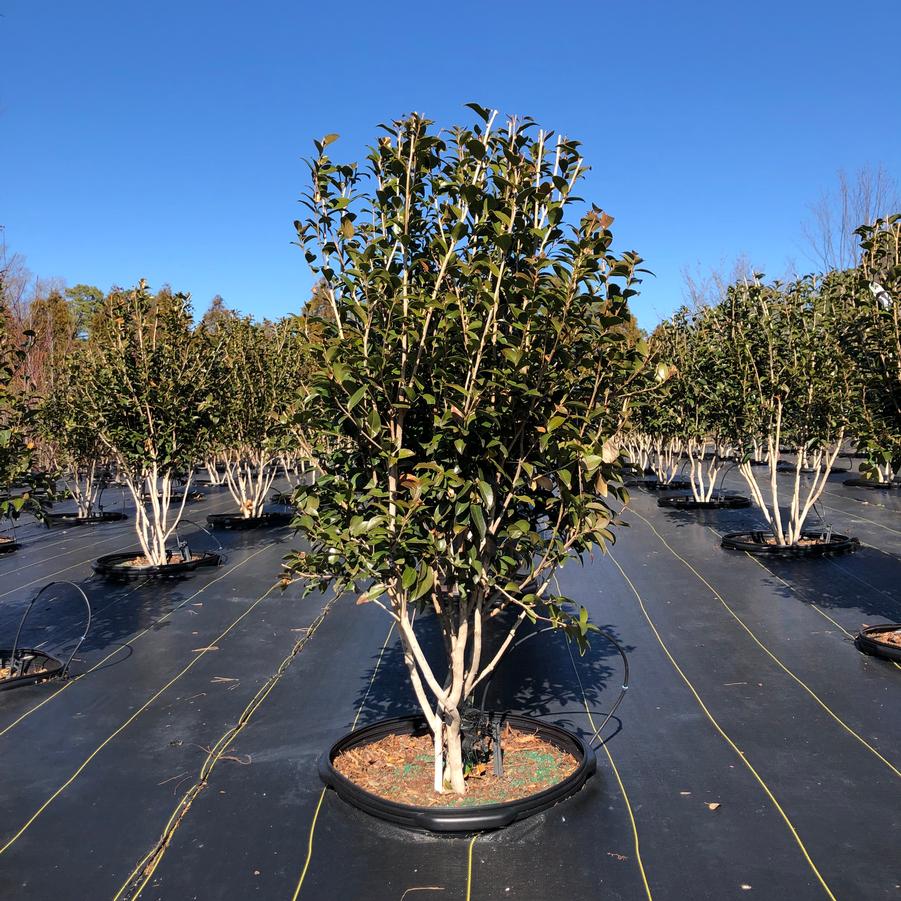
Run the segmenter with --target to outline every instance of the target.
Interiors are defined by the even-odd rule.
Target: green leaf
[[[470,509],[470,516],[472,521],[475,526],[480,538],[484,538],[486,533],[486,525],[483,513],[481,507],[473,504]]]
[[[426,567],[420,578],[415,590],[411,597],[411,601],[415,601],[419,599],[429,592],[432,588],[434,583],[434,575],[431,567]]]
[[[366,394],[366,386],[364,385],[357,389],[351,396],[348,402],[348,412],[352,411],[360,402]]]

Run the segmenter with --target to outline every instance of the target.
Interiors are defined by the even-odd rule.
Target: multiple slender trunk
[[[708,457],[707,452],[708,443],[706,440],[690,439],[686,442],[686,452],[689,463],[689,475],[692,494],[695,501],[706,503],[712,499],[716,483],[723,466],[723,461],[718,449],[714,445],[714,453]]]
[[[82,519],[90,517],[93,513],[98,503],[102,487],[97,477],[98,461],[92,461],[85,469],[73,471],[70,475],[63,475],[62,482],[76,504],[78,517]]]
[[[211,485],[216,486],[223,484],[225,480],[224,474],[220,472],[218,467],[223,458],[216,456],[211,456],[206,458],[205,463],[205,467],[208,473],[209,480]]]
[[[799,543],[803,536],[804,527],[809,515],[825,489],[829,474],[839,454],[844,436],[843,429],[828,448],[812,449],[808,446],[801,446],[795,449],[796,458],[789,496],[787,516],[783,516],[782,505],[784,494],[780,489],[777,473],[780,458],[781,410],[778,410],[774,432],[767,441],[767,458],[768,464],[764,479],[759,481],[748,461],[740,464],[739,469],[747,484],[754,503],[759,508],[772,532],[776,543],[785,546]],[[802,481],[802,469],[812,469],[808,481]],[[769,503],[764,496],[764,488],[768,482],[770,494]]]
[[[266,501],[266,496],[279,472],[277,462],[267,451],[258,451],[253,454],[236,454],[233,459],[226,459],[225,479],[229,491],[237,504],[243,518],[253,518],[261,515]]]
[[[662,484],[668,484],[674,480],[681,467],[682,442],[676,438],[663,439],[658,437],[653,443],[653,468],[658,480]]]
[[[476,589],[476,596],[465,601],[447,596],[445,602],[439,597],[434,607],[443,637],[448,667],[444,681],[439,681],[423,650],[414,628],[415,607],[409,603],[404,591],[397,591],[389,611],[399,629],[405,661],[416,698],[428,722],[434,741],[434,788],[436,792],[452,791],[458,794],[465,794],[464,765],[462,747],[462,710],[476,687],[493,671],[512,642],[525,617],[525,612],[521,613],[507,630],[488,660],[483,663],[486,613],[483,606],[482,589]]]
[[[182,516],[190,485],[190,475],[183,487],[183,493],[173,501],[176,477],[169,469],[161,470],[157,464],[153,464],[137,472],[123,472],[124,479],[135,504],[135,528],[142,552],[151,565],[161,566],[167,563],[167,543],[175,532]]]

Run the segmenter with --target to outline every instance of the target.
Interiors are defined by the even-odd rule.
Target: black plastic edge
[[[49,680],[58,676],[63,667],[62,661],[42,651],[26,648],[18,648],[16,654],[31,654],[46,661],[45,669],[39,673],[27,674],[14,678],[0,679],[0,691],[4,691]],[[12,649],[1,649],[0,654],[0,659],[5,659],[9,657]]]
[[[882,482],[857,478],[843,480],[843,484],[847,486],[875,490],[897,490],[901,489],[901,481]]]
[[[862,629],[855,638],[855,645],[862,653],[896,662],[901,664],[901,648],[876,640],[873,635],[883,632],[897,630],[901,630],[901,623],[887,623]]]
[[[120,565],[123,561],[134,558],[142,553],[139,549],[127,552],[120,552],[103,556],[92,562],[92,569],[99,575],[117,579],[148,578],[174,578],[191,573],[199,567],[204,566],[219,566],[222,561],[221,555],[214,553],[202,553],[199,560],[181,561],[163,566],[125,567]]]
[[[239,514],[222,513],[216,514],[209,514],[206,519],[209,527],[214,529],[247,530],[270,527],[289,526],[294,518],[294,513],[282,512],[265,512],[257,517],[243,517]]]
[[[725,495],[715,496],[709,501],[698,501],[692,496],[675,495],[660,497],[657,502],[658,507],[682,510],[721,509],[743,509],[751,506],[750,498],[740,495]]]
[[[319,761],[320,779],[346,802],[371,815],[409,829],[439,833],[470,833],[502,828],[557,804],[580,790],[595,771],[597,763],[595,753],[582,738],[559,726],[523,716],[508,714],[504,718],[510,725],[525,730],[532,730],[561,749],[572,754],[580,761],[576,771],[556,785],[529,797],[510,802],[466,808],[437,808],[408,805],[390,801],[368,792],[349,780],[335,769],[332,762],[341,751],[375,741],[390,734],[424,734],[429,731],[423,716],[410,716],[387,719],[351,732],[339,739]]]
[[[721,540],[721,547],[730,550],[745,552],[752,555],[786,559],[813,558],[854,553],[860,546],[859,539],[834,533],[829,541],[804,546],[794,545],[772,545],[765,543],[765,537],[769,537],[769,533],[758,530],[749,532],[735,532],[724,535]],[[803,532],[801,537],[814,540],[822,539],[822,533]]]

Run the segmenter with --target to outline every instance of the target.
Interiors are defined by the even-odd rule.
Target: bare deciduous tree
[[[871,225],[879,218],[887,215],[900,206],[898,181],[881,165],[874,166],[866,165],[850,175],[843,170],[839,171],[836,189],[825,193],[809,207],[810,218],[802,224],[802,233],[808,256],[823,272],[835,269],[850,269],[857,265],[860,254],[859,241],[853,231],[862,225]]]

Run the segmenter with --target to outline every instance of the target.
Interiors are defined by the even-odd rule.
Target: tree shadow
[[[794,590],[789,592],[826,609],[857,610],[865,617],[876,617],[895,622],[901,621],[901,561],[893,556],[868,547],[862,547],[855,554],[832,558],[805,560],[766,560],[767,568]]]
[[[617,649],[600,635],[592,634],[588,650],[582,655],[573,647],[574,666],[567,649],[565,636],[558,632],[540,632],[540,626],[526,625],[518,634],[516,644],[508,650],[492,676],[476,687],[474,701],[487,709],[548,718],[585,736],[592,734],[585,708],[587,704],[598,726],[615,699],[615,692],[622,683],[622,666]],[[386,648],[372,656],[370,665],[361,676],[361,686],[355,706],[363,708],[357,726],[367,725],[384,718],[420,713],[412,689],[399,638],[395,637]],[[437,679],[442,680],[446,672],[441,636],[434,616],[425,616],[416,623],[416,630],[428,659],[435,664]],[[484,659],[489,660],[506,632],[501,626],[487,643]],[[603,629],[618,639],[614,626],[604,625]],[[634,648],[625,646],[626,653]]]

